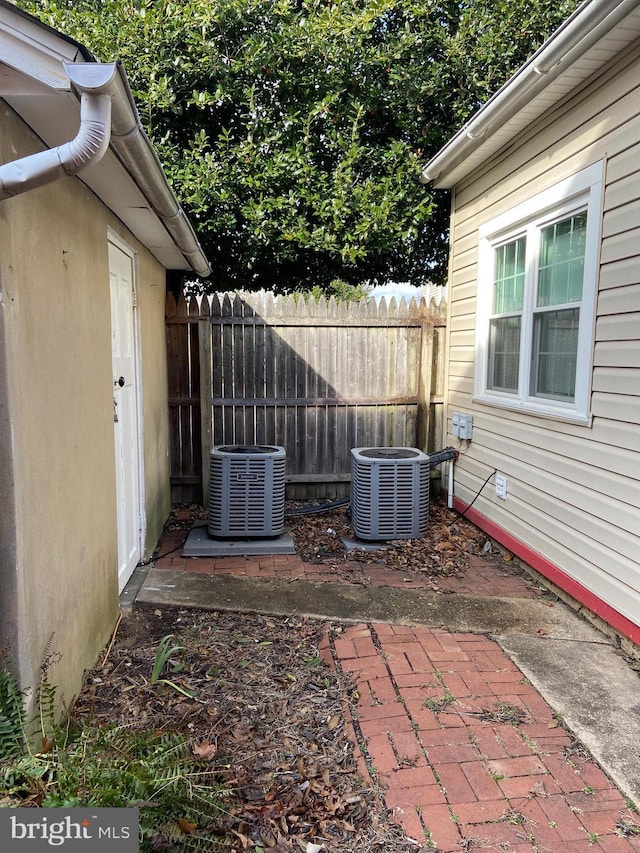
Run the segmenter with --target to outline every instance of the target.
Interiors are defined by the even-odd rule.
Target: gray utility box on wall
[[[210,460],[208,534],[213,537],[262,538],[280,536],[284,528],[285,474],[285,448],[278,446],[217,445],[211,449]]]
[[[351,520],[355,535],[361,539],[376,540],[419,538],[426,534],[428,524],[430,460],[420,449],[400,447],[351,448]]]

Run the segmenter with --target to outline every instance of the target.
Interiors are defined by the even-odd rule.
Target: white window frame
[[[598,280],[604,175],[604,162],[597,162],[482,225],[479,231],[478,286],[476,326],[474,400],[480,402],[554,418],[588,423],[590,419],[590,406],[597,286]],[[582,300],[580,306],[575,394],[573,402],[533,396],[530,392],[533,319],[541,229],[581,211],[587,211],[587,221]],[[492,306],[495,249],[522,236],[526,236],[525,289],[521,330],[518,391],[514,393],[489,389],[488,383],[490,321]]]

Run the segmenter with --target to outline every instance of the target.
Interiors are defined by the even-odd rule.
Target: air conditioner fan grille
[[[418,538],[426,534],[428,523],[429,479],[429,457],[415,448],[354,448],[351,452],[351,509],[354,532],[358,538],[376,540]]]
[[[284,527],[285,474],[285,450],[280,447],[217,446],[212,449],[210,459],[209,517],[208,531],[211,536],[218,537],[258,538],[280,536]]]

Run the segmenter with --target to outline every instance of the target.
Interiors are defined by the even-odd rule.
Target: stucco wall
[[[139,308],[142,364],[142,400],[144,424],[144,463],[146,511],[143,559],[148,558],[154,550],[171,507],[170,480],[168,401],[165,312],[166,291],[164,270],[159,269],[157,262],[149,253],[140,251],[139,256]],[[121,236],[126,239],[125,230],[121,229]],[[132,241],[131,245],[135,248],[138,244]]]
[[[50,648],[55,658],[48,677],[58,689],[59,698],[68,703],[80,687],[83,671],[92,664],[112,632],[118,612],[116,506],[114,462],[110,310],[107,237],[110,226],[139,253],[139,307],[142,344],[144,434],[150,438],[145,458],[146,498],[150,509],[146,521],[147,551],[156,543],[169,507],[164,320],[164,270],[77,179],[66,179],[0,203],[0,319],[4,334],[4,357],[7,368],[6,404],[11,423],[1,422],[2,444],[11,448],[15,486],[15,566],[2,566],[3,579],[10,581],[0,598],[1,617],[13,619],[18,626],[17,636],[6,637],[24,687],[34,686],[44,652]],[[0,103],[0,162],[5,162],[36,149],[38,143],[10,110]],[[3,470],[0,491],[12,490]]]

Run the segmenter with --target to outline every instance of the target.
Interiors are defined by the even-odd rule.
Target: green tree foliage
[[[444,90],[455,92],[455,103],[452,114],[456,129],[503,85],[514,72],[579,5],[578,0],[468,0],[460,5],[461,13],[458,26],[448,45],[447,56],[442,68],[442,82]]]
[[[420,168],[473,110],[486,99],[578,3],[574,0],[479,0],[137,0],[20,0],[20,6],[88,47],[100,60],[120,59],[125,66],[143,122],[158,151],[175,190],[185,205],[213,267],[212,285],[217,290],[261,287],[289,290],[328,287],[335,278],[353,284],[406,280],[416,284],[444,279],[446,269],[448,202],[445,194],[433,194],[419,183]]]

